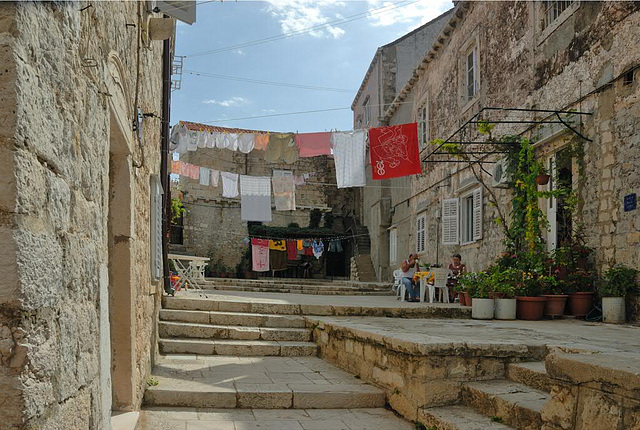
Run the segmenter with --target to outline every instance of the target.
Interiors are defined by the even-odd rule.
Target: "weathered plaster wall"
[[[0,203],[1,259],[4,280],[0,289],[0,418],[4,428],[108,428],[108,374],[101,377],[100,335],[109,326],[99,319],[109,287],[107,226],[109,194],[110,101],[107,80],[113,78],[114,68],[107,64],[111,52],[122,61],[121,85],[131,90],[122,107],[131,119],[135,84],[137,28],[124,25],[137,22],[137,2],[95,2],[83,12],[77,3],[1,3],[0,4],[0,51],[3,66],[0,75],[0,147],[3,170]],[[130,242],[132,267],[134,368],[131,377],[135,390],[131,408],[139,407],[151,363],[152,337],[159,300],[158,284],[151,284],[149,257],[149,176],[160,172],[160,122],[154,119],[144,122],[144,146],[131,148],[131,159],[143,167],[132,168],[131,187],[134,209]],[[142,50],[139,104],[143,112],[161,112],[161,42],[153,42],[153,50]]]

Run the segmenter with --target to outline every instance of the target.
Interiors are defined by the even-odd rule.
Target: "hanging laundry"
[[[269,134],[267,133],[263,133],[255,135],[254,144],[254,149],[261,150],[266,150],[269,143]]]
[[[241,208],[241,219],[244,221],[251,221],[270,222],[272,218],[271,215],[271,183],[269,177],[259,177],[240,175],[240,182]]]
[[[200,176],[200,170],[199,166],[193,165],[189,165],[189,176],[191,179],[198,180]]]
[[[417,123],[404,124],[374,128],[369,130],[370,160],[372,171],[372,179],[379,180],[406,176],[414,174],[418,174],[422,172],[419,151],[417,128]]]
[[[203,185],[208,186],[210,183],[210,169],[205,167],[200,167],[200,171],[199,175],[200,185]]]
[[[364,186],[366,182],[365,175],[365,157],[366,153],[365,140],[366,136],[364,130],[358,130],[349,132],[338,132],[332,133],[332,143],[337,183],[337,188],[360,187]]]
[[[238,149],[238,139],[239,135],[236,133],[228,133],[228,138],[229,144],[227,148],[228,149],[233,151],[237,151]]]
[[[287,176],[272,177],[274,199],[276,210],[281,211],[288,211],[296,209],[295,198],[295,186],[292,174]]]
[[[285,250],[278,250],[270,249],[269,252],[270,266],[271,270],[278,271],[285,270],[288,268],[287,263],[287,254]]]
[[[297,260],[297,244],[295,240],[287,240],[287,252],[288,260]]]
[[[205,147],[208,148],[214,148],[216,147],[216,143],[214,134],[209,132],[206,132],[205,135],[206,135],[205,140]]]
[[[305,184],[305,179],[303,175],[298,175],[294,176],[294,182],[295,186],[301,186]]]
[[[253,271],[260,272],[269,271],[269,240],[263,239],[251,238],[252,256],[252,261]]]
[[[243,245],[249,245],[251,242],[249,238],[248,237],[244,237],[242,240]],[[268,242],[267,245],[268,247]]]
[[[255,138],[254,134],[250,133],[241,133],[238,138],[238,150],[243,153],[247,153],[251,152],[254,148]]]
[[[198,133],[197,131],[189,130],[187,129],[186,133],[187,147],[187,151],[196,151],[198,147]]]
[[[303,240],[297,240],[296,242],[297,250],[303,250]]]
[[[210,182],[213,187],[217,187],[219,186],[219,182],[220,172],[217,170],[210,169]]]
[[[328,250],[326,251],[330,252],[334,252],[336,253],[343,252],[343,248],[341,242],[342,241],[337,239],[333,239],[329,241]]]
[[[238,174],[227,172],[219,172],[222,179],[222,184],[223,190],[222,195],[223,197],[232,198],[239,196],[238,187]]]
[[[312,244],[313,254],[316,259],[319,259],[322,255],[324,251],[324,243],[321,241],[313,241]]]
[[[286,244],[284,240],[270,240],[269,243],[269,248],[273,250],[277,250],[284,251],[286,250]]]
[[[197,148],[198,148],[202,149],[206,147],[206,141],[207,135],[210,133],[203,131],[199,131],[201,132],[198,132],[197,144]]]
[[[179,169],[180,167],[179,174],[182,176],[189,176],[190,172],[190,164],[185,162],[180,162],[180,164]]]
[[[299,149],[300,157],[304,158],[325,155],[331,155],[331,132],[320,132],[318,133],[310,133],[296,134],[296,144]]]
[[[172,160],[171,165],[171,173],[176,174],[180,174],[180,161],[178,160]]]
[[[290,164],[298,160],[299,157],[297,148],[294,142],[293,135],[292,133],[270,133],[269,143],[265,155],[265,161],[272,163],[283,161]]]
[[[228,148],[229,145],[229,141],[227,137],[227,134],[222,132],[218,132],[214,133],[214,138],[215,144],[218,149],[224,149]]]
[[[183,126],[178,123],[172,127],[171,128],[170,136],[169,141],[169,149],[170,151],[174,151],[178,148],[180,141],[180,133],[182,130]]]

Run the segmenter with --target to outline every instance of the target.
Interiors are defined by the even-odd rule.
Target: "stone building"
[[[450,17],[452,11],[447,11],[438,17],[396,40],[377,49],[351,107],[353,111],[354,129],[371,128],[383,125],[382,119],[386,110],[411,77],[411,75]],[[358,211],[362,224],[367,227],[370,235],[371,249],[370,259],[378,279],[385,279],[389,277],[389,247],[384,245],[388,241],[391,199],[402,200],[409,197],[410,182],[408,178],[397,178],[374,182],[371,178],[371,167],[367,165],[367,187],[361,191],[361,203]],[[397,207],[398,218],[406,217],[408,213],[406,207]],[[405,103],[400,107],[408,116],[410,111],[409,103]],[[397,239],[400,243],[408,240],[408,234],[400,234]]]
[[[578,110],[590,114],[575,116],[573,125],[589,140],[584,143],[584,184],[577,189],[577,160],[573,157],[564,168],[582,203],[575,223],[583,224],[586,244],[595,250],[596,267],[600,270],[614,263],[621,263],[636,268],[640,266],[640,227],[637,210],[623,211],[623,197],[637,192],[640,187],[640,132],[638,128],[640,84],[640,44],[640,8],[637,2],[458,2],[439,36],[382,116],[381,125],[419,121],[422,160],[436,161],[442,158],[428,156],[434,148],[426,143],[434,139],[447,139],[484,107],[537,109],[542,110]],[[373,244],[393,251],[387,260],[381,259],[377,268],[382,279],[386,279],[407,253],[418,251],[426,262],[446,264],[452,253],[459,252],[470,270],[482,270],[503,250],[503,231],[493,220],[498,217],[498,209],[490,204],[487,194],[465,163],[428,162],[423,164],[423,174],[405,179],[410,187],[408,195],[389,193],[388,216],[382,217]],[[537,154],[548,166],[553,165],[573,133],[566,127],[504,123],[496,125],[495,134],[522,134],[534,140]],[[549,218],[550,228],[545,237],[550,250],[557,244],[560,228],[552,201],[541,201],[541,208]],[[492,120],[532,121],[544,120],[549,112],[492,111]],[[488,190],[494,193],[502,211],[509,214],[511,191],[495,185]],[[449,201],[455,202],[458,215],[443,214]],[[463,137],[469,141],[478,136],[469,134]],[[486,168],[489,174],[496,168],[493,164]],[[489,175],[482,173],[487,183],[491,183]]]
[[[163,57],[170,66],[170,40],[150,40],[146,20],[163,16],[147,10],[147,2],[3,2],[0,6],[0,161],[2,171],[0,190],[0,262],[3,280],[0,286],[0,416],[1,428],[76,429],[109,429],[111,410],[128,411],[139,409],[156,350],[155,322],[162,290],[162,266],[160,244],[152,232],[160,232],[162,114],[169,114],[162,100],[169,101],[170,69],[163,88]]]
[[[345,235],[354,211],[353,189],[337,189],[333,157],[326,156],[300,158],[291,164],[284,162],[270,163],[264,160],[265,151],[253,150],[247,154],[237,151],[215,148],[201,148],[180,155],[180,160],[199,166],[243,175],[271,177],[278,174],[301,176],[306,173],[312,174],[303,185],[296,187],[296,211],[277,211],[272,204],[272,221],[265,224],[274,227],[286,227],[294,223],[304,228],[309,226],[311,210],[316,210],[333,216],[332,230],[338,235]],[[199,181],[180,175],[180,189],[185,210],[183,221],[182,246],[171,245],[174,249],[182,250],[194,255],[207,256],[214,262],[219,260],[234,272],[246,248],[242,242],[249,234],[247,221],[241,220],[240,198],[222,198],[222,186],[200,185]],[[182,121],[188,129],[209,132],[237,133],[242,132],[254,133],[258,131],[217,127]],[[344,275],[347,271],[346,260],[334,263],[341,266],[339,272]],[[344,259],[349,257],[350,249],[345,249]]]

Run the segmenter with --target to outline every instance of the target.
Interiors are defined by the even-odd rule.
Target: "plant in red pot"
[[[541,285],[539,281],[539,277],[534,272],[528,271],[521,271],[520,275],[521,279],[519,283],[517,300],[517,318],[524,320],[540,320],[542,317],[544,312],[546,301],[546,297],[541,297]]]
[[[593,303],[595,294],[595,282],[596,278],[594,274],[583,270],[577,270],[567,276],[567,280],[564,282],[565,290],[568,294],[568,303],[571,316],[584,317],[589,313],[593,307]]]
[[[561,280],[560,282],[553,276],[545,276],[540,278],[541,288],[544,293],[541,297],[546,297],[547,299],[545,307],[544,315],[553,319],[554,318],[563,317],[568,296],[568,295],[563,292]]]

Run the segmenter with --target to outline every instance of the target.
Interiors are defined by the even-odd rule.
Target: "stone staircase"
[[[213,289],[223,291],[264,292],[289,293],[302,294],[331,295],[355,295],[382,296],[393,295],[390,283],[376,283],[373,275],[373,280],[366,282],[306,280],[297,279],[261,280],[222,278],[207,278],[207,286]]]
[[[372,262],[370,254],[361,254],[351,258],[351,279],[362,282],[375,282],[377,278]]]
[[[193,301],[165,298],[159,321],[159,348],[164,357],[153,369],[151,377],[152,382],[145,393],[145,406],[153,407],[276,409],[315,409],[382,408],[386,400],[385,392],[354,377],[317,357],[317,345],[311,341],[312,334],[303,316],[287,313],[287,306],[266,306],[261,313],[245,302],[226,302],[221,311],[219,302],[212,300]]]
[[[463,384],[460,404],[420,409],[418,419],[428,428],[435,428],[439,430],[504,430],[508,429],[529,430],[540,430],[543,426],[541,411],[550,398],[550,382],[545,370],[545,362],[532,362],[528,363],[513,363],[508,365],[507,378],[503,380],[476,381]]]

